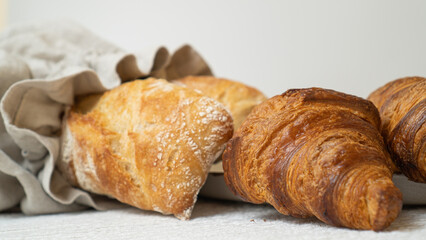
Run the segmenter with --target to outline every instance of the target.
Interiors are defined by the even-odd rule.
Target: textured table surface
[[[416,207],[404,208],[401,214],[393,224],[384,232],[362,231],[331,227],[313,218],[309,219],[298,219],[280,214],[271,207],[262,205],[253,205],[239,202],[217,201],[201,199],[197,203],[190,221],[181,221],[171,216],[164,216],[157,213],[130,208],[111,210],[102,212],[90,210],[81,212],[34,216],[27,216],[17,213],[6,213],[0,214],[0,239],[246,239],[346,239],[426,239],[426,207]]]

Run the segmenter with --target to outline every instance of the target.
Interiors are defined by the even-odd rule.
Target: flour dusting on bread
[[[175,85],[162,80],[148,79],[149,80],[129,82],[105,93],[91,110],[84,114],[74,107],[67,118],[65,129],[69,129],[69,137],[72,144],[71,158],[64,156],[69,154],[69,150],[63,152],[62,165],[68,165],[68,171],[61,168],[64,175],[75,176],[76,180],[73,184],[89,191],[112,196],[121,201],[140,208],[174,215],[181,219],[189,218],[198,193],[205,181],[210,166],[222,151],[226,142],[233,134],[232,118],[223,105],[212,99],[187,88]]]

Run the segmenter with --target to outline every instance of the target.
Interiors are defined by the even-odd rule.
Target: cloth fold
[[[153,76],[170,79],[191,75],[212,75],[211,71],[207,64],[193,48],[187,45],[170,54],[166,48],[160,47],[136,53],[129,53],[99,38],[86,29],[71,22],[47,22],[35,24],[18,26],[8,29],[0,35],[0,94],[1,99],[0,144],[0,211],[19,205],[24,214],[37,214],[76,211],[89,207],[101,210],[123,206],[116,201],[102,196],[98,196],[70,186],[54,167],[60,153],[60,138],[62,126],[62,118],[67,107],[73,104],[75,96],[102,92],[115,87],[126,81]]]

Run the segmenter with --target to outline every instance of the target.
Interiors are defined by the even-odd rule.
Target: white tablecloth
[[[426,207],[417,207],[404,208],[401,214],[391,226],[383,232],[363,231],[332,227],[325,224],[313,218],[309,219],[299,219],[279,214],[272,207],[263,205],[254,205],[240,202],[204,200],[199,201],[196,205],[191,220],[187,221],[182,221],[170,216],[164,216],[158,213],[129,208],[104,211],[88,211],[58,214],[31,216],[26,216],[19,213],[0,214],[0,239],[136,239],[242,239],[246,240],[253,239],[355,239],[405,239],[426,239]]]

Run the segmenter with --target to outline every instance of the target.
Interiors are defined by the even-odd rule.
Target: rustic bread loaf
[[[158,211],[164,214],[172,214],[181,219],[189,219],[199,191],[206,179],[209,168],[213,162],[223,150],[225,143],[231,138],[233,131],[232,118],[222,104],[213,99],[187,88],[169,83],[164,80],[149,79],[126,83],[101,95],[94,95],[81,98],[71,109],[64,122],[61,158],[58,164],[60,170],[73,185],[94,193],[110,196],[120,201],[142,209]]]
[[[230,112],[233,118],[234,125],[234,129],[238,129],[243,121],[255,106],[266,100],[266,97],[258,90],[242,83],[226,79],[209,76],[190,76],[183,78],[171,81],[177,84],[181,84],[189,88],[197,90],[206,95],[222,103]]]

